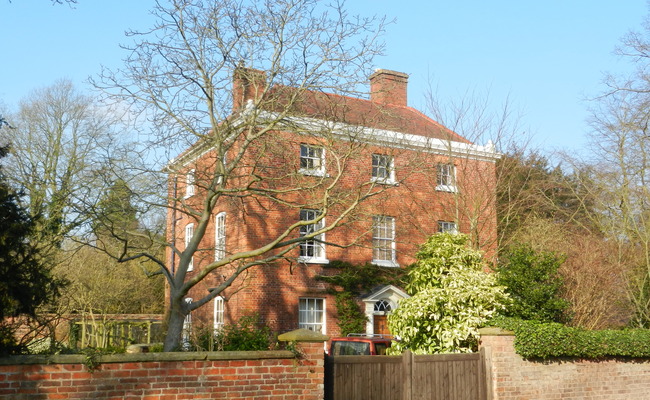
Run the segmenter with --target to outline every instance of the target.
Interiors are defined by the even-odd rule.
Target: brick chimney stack
[[[265,71],[249,68],[241,67],[237,67],[233,74],[233,88],[232,92],[233,98],[233,111],[238,110],[245,106],[248,100],[258,100],[260,95],[263,93],[266,83],[266,75]]]
[[[377,69],[370,77],[370,100],[374,102],[399,106],[407,106],[407,93],[408,75],[400,72],[383,69]]]

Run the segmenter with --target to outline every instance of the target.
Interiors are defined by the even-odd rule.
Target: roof
[[[271,96],[278,101],[270,100],[263,108],[278,112],[283,111],[289,96],[295,95],[296,99],[291,105],[289,113],[294,116],[301,116],[366,127],[416,135],[425,137],[471,144],[467,139],[448,129],[419,111],[411,107],[380,103],[365,99],[308,90],[295,93],[296,89],[285,86],[277,86],[271,92]]]
[[[398,133],[460,143],[464,146],[475,146],[468,140],[437,122],[414,108],[406,106],[378,102],[367,99],[303,89],[282,85],[275,85],[266,94],[264,99],[256,105],[261,110],[279,113],[287,112],[289,116],[309,118]],[[179,165],[203,151],[208,142],[200,140],[169,163],[166,167],[173,169],[173,165]],[[239,114],[236,110],[228,119],[234,121],[238,119]],[[243,106],[238,112],[246,112],[247,106]],[[285,109],[290,103],[290,110]],[[260,74],[264,71],[255,71]],[[252,100],[248,100],[251,105]]]
[[[399,297],[404,298],[409,298],[410,296],[398,287],[388,284],[390,285],[383,285],[373,288],[370,293],[364,295],[361,299],[365,302],[369,302],[376,301],[380,300],[390,294],[395,294]]]

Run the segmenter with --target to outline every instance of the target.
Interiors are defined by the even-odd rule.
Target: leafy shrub
[[[507,316],[527,320],[538,320],[544,322],[564,322],[568,320],[566,312],[570,304],[560,296],[563,286],[563,281],[558,271],[563,261],[561,257],[549,252],[537,252],[528,244],[518,244],[508,249],[501,257],[501,261],[496,269],[498,283],[506,287],[506,291],[513,300],[504,314]]]
[[[36,339],[31,342],[27,345],[29,355],[30,354],[43,354],[47,355],[52,354],[74,354],[78,353],[78,349],[72,348],[64,343],[55,340],[51,337],[45,337]]]
[[[0,356],[15,354],[20,354],[26,351],[25,347],[18,344],[15,338],[15,330],[12,326],[0,322]]]
[[[650,357],[650,330],[640,329],[591,331],[567,326],[557,323],[546,323],[503,317],[498,317],[489,322],[494,326],[513,331],[515,335],[515,349],[518,354],[527,359],[545,359],[561,357],[569,357],[589,359],[598,359],[608,357],[620,357],[633,358]]]
[[[388,316],[388,322],[391,332],[401,339],[390,348],[393,354],[408,349],[417,354],[427,354],[453,352],[472,352],[476,347],[479,327],[499,310],[503,309],[508,300],[504,287],[497,285],[495,275],[483,272],[483,261],[481,253],[468,247],[468,237],[465,235],[444,233],[432,236],[421,248],[417,255],[417,261],[408,273],[409,280],[406,289],[413,296],[400,301],[399,307]]]
[[[262,324],[259,315],[242,316],[236,323],[226,325],[218,331],[215,337],[215,349],[226,351],[246,351],[269,350],[271,342],[272,336],[270,328]]]
[[[154,353],[159,353],[164,351],[164,344],[162,343],[153,343],[149,348],[149,352]]]

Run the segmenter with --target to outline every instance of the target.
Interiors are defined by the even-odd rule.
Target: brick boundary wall
[[[492,328],[481,329],[481,347],[485,349],[488,390],[492,400],[536,399],[535,400],[555,399],[572,400],[576,399],[607,400],[634,400],[650,399],[650,359],[635,360],[608,359],[599,361],[564,359],[544,362],[538,361],[527,361],[515,353],[513,333]]]
[[[148,353],[111,355],[98,358],[99,364],[94,371],[89,370],[85,356],[76,355],[40,356],[19,356],[0,358],[0,399],[102,399],[155,400],[208,399],[314,400],[323,398],[324,362],[323,342],[329,339],[325,335],[301,329],[280,335],[279,341],[295,342],[299,357],[290,351],[236,352]]]

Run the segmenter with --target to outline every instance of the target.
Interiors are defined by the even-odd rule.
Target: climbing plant
[[[406,271],[409,269],[382,267],[368,263],[359,265],[341,261],[332,261],[326,268],[338,270],[338,274],[321,276],[316,279],[330,284],[328,291],[335,296],[339,328],[343,336],[352,333],[365,331],[367,317],[356,300],[359,295],[369,292],[376,286],[390,284],[403,287],[405,283]]]

